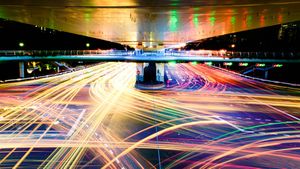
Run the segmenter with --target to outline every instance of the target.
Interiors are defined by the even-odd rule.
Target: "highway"
[[[183,63],[179,64],[166,64],[165,71],[166,87],[162,90],[140,90],[135,88],[136,74],[136,63],[107,62],[98,64],[85,69],[57,76],[27,81],[0,84],[0,168],[125,168],[164,168],[168,169],[175,168],[189,169],[194,168],[206,169],[211,168],[246,169],[271,168],[300,168],[300,88],[284,86],[261,82],[243,77],[229,71],[225,71],[202,64]]]

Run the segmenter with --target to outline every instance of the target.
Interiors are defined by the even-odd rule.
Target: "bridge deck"
[[[193,53],[188,51],[180,52],[143,52],[145,53],[130,51],[92,51],[94,50],[80,51],[77,50],[73,51],[0,51],[0,61],[4,62],[7,61],[30,61],[53,60],[78,61],[107,61],[150,62],[167,62],[171,61],[184,62],[190,62],[194,61],[203,62],[208,62],[212,61],[217,62],[244,62],[257,63],[261,62],[268,63],[300,63],[299,53],[267,52],[231,52],[221,53],[217,51],[212,51],[201,53]]]
[[[186,56],[138,56],[140,55],[134,56],[105,56],[89,55],[85,55],[71,56],[66,55],[64,56],[5,56],[0,57],[0,62],[19,61],[41,61],[52,60],[59,61],[57,60],[70,61],[111,61],[134,62],[168,62],[172,61],[181,62],[191,62],[195,61],[200,62],[239,62],[260,63],[260,62],[267,63],[300,63],[300,59],[263,59],[253,58],[255,59],[247,58],[228,58],[216,57],[194,56],[190,56],[192,57]]]

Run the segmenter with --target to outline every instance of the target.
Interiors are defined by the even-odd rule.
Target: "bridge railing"
[[[0,56],[49,56],[68,55],[106,55],[104,56],[111,55],[131,55],[135,52],[133,51],[114,50],[0,50]]]
[[[66,56],[86,55],[109,56],[165,56],[182,57],[184,56],[189,57],[198,56],[209,57],[234,58],[259,58],[264,59],[268,58],[281,59],[300,59],[300,52],[242,52],[234,51],[212,50],[190,51],[144,51],[146,52],[140,51],[136,51],[114,50],[0,50],[0,56],[58,56]]]
[[[169,51],[165,53],[165,55],[172,56],[197,56],[214,57],[233,58],[252,58],[256,59],[260,58],[263,59],[267,58],[282,59],[300,59],[300,52],[247,52],[227,51],[199,51]]]

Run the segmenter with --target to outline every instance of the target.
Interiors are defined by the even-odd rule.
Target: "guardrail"
[[[186,56],[190,57],[197,56],[209,57],[232,58],[242,58],[273,59],[300,59],[300,52],[247,52],[225,51],[202,50],[200,51],[136,51],[114,50],[0,50],[0,56],[40,56],[69,56],[67,55],[74,56],[85,55],[108,56],[176,56],[174,57]]]
[[[68,55],[131,55],[135,52],[133,51],[113,50],[0,50],[0,56],[49,56]]]
[[[300,52],[244,52],[228,51],[224,52],[216,51],[200,51],[202,52],[194,51],[178,51],[174,52],[172,51],[168,51],[170,52],[166,52],[165,55],[172,56],[201,56],[214,57],[233,58],[253,58],[262,59],[266,58],[271,59],[300,59]]]

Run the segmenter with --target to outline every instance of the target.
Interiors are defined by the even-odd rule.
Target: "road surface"
[[[136,63],[102,63],[85,69],[58,76],[28,81],[0,84],[0,168],[175,168],[228,168],[232,169],[255,168],[300,168],[300,89],[296,88],[264,83],[242,77],[234,73],[218,69],[201,64],[195,65],[187,63],[165,66],[166,87],[162,90],[141,91],[135,88],[136,68]]]

